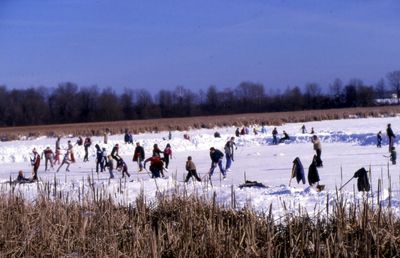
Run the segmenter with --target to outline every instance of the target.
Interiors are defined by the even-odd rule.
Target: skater
[[[188,156],[185,167],[188,172],[187,177],[186,175],[185,183],[187,183],[192,176],[198,181],[200,182],[201,180],[198,175],[196,171],[196,167],[193,161],[191,156]]]
[[[315,134],[314,129],[312,126],[310,134]]]
[[[68,152],[70,156],[70,160],[73,164],[75,161],[75,159],[73,150],[73,146],[70,140],[68,141],[68,145],[67,154]]]
[[[32,151],[33,157],[31,159],[31,164],[33,169],[32,172],[32,176],[33,174],[32,180],[38,180],[37,174],[39,166],[40,166],[40,156],[37,152],[35,147]]]
[[[391,127],[391,126],[390,122],[387,126],[387,133],[389,144],[389,152],[391,152],[391,150],[394,144],[394,140],[395,136]]]
[[[17,183],[21,184],[26,183],[30,183],[34,182],[34,180],[29,178],[24,177],[24,174],[22,170],[21,169],[18,173],[18,174],[17,178],[13,181],[13,183]]]
[[[171,140],[172,138],[172,134],[170,130],[168,134],[168,139]]]
[[[48,169],[48,164],[49,162],[52,169],[53,167],[53,162],[54,154],[52,150],[51,151],[50,147],[47,147],[42,153],[41,158],[42,156],[42,160],[44,156],[45,160],[45,171],[49,170]]]
[[[58,147],[55,152],[54,161],[53,165],[54,163],[54,165],[58,164],[59,166],[60,162],[61,149]]]
[[[297,156],[293,162],[293,165],[291,174],[291,178],[289,182],[289,187],[292,179],[292,178],[296,177],[297,184],[298,182],[299,184],[301,180],[302,181],[304,185],[305,183],[304,169],[302,164],[299,158]]]
[[[106,130],[103,135],[103,140],[104,144],[107,144],[108,142],[108,133],[109,135],[108,130]]]
[[[104,167],[103,156],[103,152],[98,144],[95,145],[96,151],[96,173],[98,173],[99,171],[99,166],[100,168],[100,172],[102,172],[105,170]]]
[[[130,142],[130,137],[128,131],[129,130],[125,130],[124,140],[125,144],[129,144]]]
[[[317,167],[317,157],[318,156],[314,155],[312,162],[309,167],[308,174],[308,181],[310,186],[314,186],[315,182],[318,186],[320,180]]]
[[[256,128],[254,126],[253,131],[254,135],[258,135],[258,132]]]
[[[83,140],[81,136],[79,136],[77,142],[75,143],[79,146],[81,146],[83,144]]]
[[[278,144],[277,136],[278,132],[276,127],[275,127],[272,132],[273,139],[272,144],[276,145],[277,144]]]
[[[137,162],[139,167],[139,171],[140,173],[143,169],[143,163],[142,163],[145,158],[145,154],[144,149],[140,144],[138,141],[136,144],[135,152],[134,150],[133,162]]]
[[[119,144],[115,144],[115,145],[112,150],[111,153],[112,158],[115,160],[116,160],[117,164],[116,167],[119,167],[120,165],[120,163],[122,159],[119,155]]]
[[[236,139],[233,137],[231,137],[229,141],[227,141],[225,145],[224,150],[226,157],[226,163],[225,170],[227,171],[231,171],[230,169],[232,162],[233,160],[234,162],[234,146],[236,150],[237,149],[236,144],[234,141]]]
[[[114,166],[113,158],[110,154],[108,157],[107,155],[108,162],[106,162],[106,168],[107,166],[110,174],[110,179],[114,178],[113,172]]]
[[[320,140],[317,135],[313,135],[311,142],[313,143],[313,147],[316,152],[317,159],[316,162],[316,166],[319,167],[323,167],[323,163],[321,157],[322,149]]]
[[[394,146],[393,146],[391,150],[390,157],[390,161],[392,161],[392,164],[395,165],[396,163],[397,157],[397,153]]]
[[[69,159],[70,155],[69,151],[67,149],[67,151],[64,155],[63,160],[61,164],[57,170],[58,173],[59,171],[64,164],[67,164],[66,170],[67,172],[71,171],[69,169],[70,163],[71,165],[72,160]]]
[[[261,133],[264,134],[268,131],[267,130],[264,124],[263,124],[261,128]]]
[[[240,137],[240,130],[238,127],[235,132],[236,137]]]
[[[86,137],[84,143],[84,147],[85,153],[84,160],[82,161],[86,162],[90,161],[88,159],[88,150],[91,145],[91,139],[90,137]]]
[[[164,156],[163,160],[165,164],[165,168],[168,169],[168,167],[170,159],[172,159],[172,150],[170,144],[168,143],[165,148],[163,152]]]
[[[153,156],[145,160],[144,165],[145,170],[146,168],[146,163],[149,162],[150,162],[150,170],[152,174],[152,178],[159,178],[161,174],[164,178],[163,169],[163,162],[160,157],[156,154],[153,155]]]
[[[61,137],[59,136],[58,135],[55,145],[55,150],[61,149],[60,144]]]
[[[126,177],[125,176],[126,174],[129,178],[130,177],[130,173],[129,175],[128,170],[127,164],[122,160],[124,159],[121,159],[120,164],[121,165],[117,166],[117,170],[122,172],[122,178]]]
[[[380,148],[381,148],[382,140],[382,135],[380,130],[377,135],[377,147]]]
[[[290,138],[288,134],[287,134],[285,130],[283,130],[283,136],[284,137],[280,138],[279,143],[282,143],[287,140],[290,140]]]
[[[301,128],[302,134],[308,133],[307,132],[305,125],[303,124]]]
[[[211,147],[210,150],[211,166],[209,173],[209,178],[211,179],[212,174],[213,176],[214,169],[218,166],[222,175],[223,175],[223,178],[226,178],[226,172],[222,165],[222,162],[224,155],[220,150],[216,149],[213,147]]]
[[[155,154],[159,156],[160,158],[161,156],[162,151],[159,149],[159,148],[157,144],[154,144],[153,147],[152,155],[154,156]]]

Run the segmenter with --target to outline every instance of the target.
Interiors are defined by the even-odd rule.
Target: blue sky
[[[0,0],[0,83],[11,88],[24,88],[32,86],[54,87],[61,82],[71,81],[81,86],[91,86],[125,88],[145,88],[153,92],[163,89],[174,89],[178,84],[195,90],[215,85],[219,88],[236,87],[241,81],[251,81],[263,83],[267,89],[284,89],[288,86],[302,86],[309,82],[315,82],[323,86],[340,77],[345,83],[352,78],[362,79],[365,83],[374,84],[388,72],[400,69],[400,1],[336,0],[325,1],[286,0],[278,1],[258,0],[184,1],[82,0]]]

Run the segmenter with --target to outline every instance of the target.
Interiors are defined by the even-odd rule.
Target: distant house
[[[393,93],[389,96],[391,97],[385,98],[375,99],[375,103],[379,105],[394,105],[398,104],[398,100],[397,95],[396,93]]]

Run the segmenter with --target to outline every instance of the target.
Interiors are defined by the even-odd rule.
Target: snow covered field
[[[165,140],[168,136],[168,132],[134,135],[134,142],[138,141],[145,148],[146,157],[150,157],[153,144],[157,143],[162,150],[168,142],[173,148],[173,158],[170,163],[167,179],[151,179],[147,173],[138,173],[138,164],[131,161],[135,146],[123,143],[123,135],[111,135],[107,145],[103,144],[103,137],[92,137],[89,162],[82,162],[84,154],[83,147],[75,146],[74,150],[77,162],[70,166],[70,172],[66,172],[64,167],[57,173],[53,170],[45,172],[43,159],[38,174],[40,183],[11,186],[4,181],[15,179],[19,170],[23,170],[26,176],[30,176],[31,168],[29,159],[33,148],[42,151],[48,146],[54,149],[56,139],[47,137],[0,143],[0,182],[0,192],[7,193],[11,191],[19,192],[29,200],[34,200],[39,192],[43,190],[46,184],[57,182],[57,192],[77,201],[83,193],[90,197],[94,188],[114,198],[116,202],[126,205],[133,201],[143,191],[147,200],[151,201],[155,199],[157,191],[166,192],[184,191],[190,194],[196,194],[210,198],[215,194],[219,203],[231,206],[233,195],[236,208],[250,205],[257,211],[268,212],[271,203],[274,216],[278,217],[287,212],[296,212],[303,208],[311,214],[325,210],[327,202],[331,205],[338,197],[336,189],[352,177],[355,171],[362,167],[371,170],[370,178],[372,189],[367,195],[372,204],[377,203],[378,179],[382,181],[383,185],[379,200],[383,206],[391,205],[396,213],[400,216],[400,165],[389,164],[388,151],[386,132],[386,125],[391,122],[395,135],[400,129],[400,117],[336,120],[304,123],[309,132],[312,126],[322,142],[322,159],[325,167],[318,169],[322,184],[326,185],[325,191],[317,192],[306,184],[299,184],[294,180],[288,186],[293,161],[297,156],[302,161],[307,178],[308,167],[315,152],[310,141],[310,134],[302,134],[300,129],[303,124],[295,123],[277,127],[279,134],[284,130],[291,136],[292,140],[281,145],[271,145],[272,139],[271,132],[274,127],[268,126],[266,134],[252,134],[239,137],[235,140],[238,147],[232,169],[227,175],[226,179],[222,180],[218,168],[214,172],[211,185],[205,182],[192,182],[186,184],[182,181],[186,175],[185,164],[187,156],[192,156],[201,178],[207,173],[210,167],[209,148],[213,146],[222,151],[225,143],[234,134],[236,127],[194,130],[187,132],[172,132],[172,140]],[[131,177],[120,181],[121,173],[115,172],[116,178],[109,180],[109,172],[95,173],[95,147],[96,142],[110,153],[114,144],[119,143],[121,155],[127,163]],[[368,197],[355,191],[357,179],[353,179],[341,192],[348,202],[356,202]],[[238,188],[240,184],[244,183],[244,179],[263,183],[268,188]],[[381,130],[383,135],[383,148],[376,148],[376,133]],[[68,137],[61,139],[61,147],[66,150]],[[220,132],[222,138],[213,138],[216,131]],[[183,138],[185,133],[190,134],[190,141]],[[88,176],[93,181],[89,188]],[[76,143],[77,137],[69,139]],[[400,137],[396,137],[396,146]]]

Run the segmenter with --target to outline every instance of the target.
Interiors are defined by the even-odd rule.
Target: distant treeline
[[[88,87],[82,87],[70,82],[60,84],[55,88],[49,88],[41,87],[25,89],[9,89],[4,86],[0,86],[0,126],[13,126],[107,121],[159,118],[165,118],[264,112],[290,111],[335,108],[375,106],[375,98],[384,98],[389,91],[385,89],[385,83],[383,79],[374,86],[365,85],[361,80],[355,79],[350,80],[346,85],[340,79],[336,79],[329,87],[328,92],[323,92],[320,86],[315,83],[309,83],[302,89],[298,87],[289,87],[279,92],[267,93],[264,86],[260,83],[248,82],[242,82],[237,87],[219,90],[214,85],[197,92],[179,85],[173,90],[161,90],[153,96],[147,89],[125,89],[123,93],[117,93],[110,88],[100,90],[96,86]],[[394,93],[398,92],[388,75],[389,82]],[[398,87],[400,91],[400,77],[399,75]]]

